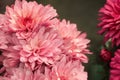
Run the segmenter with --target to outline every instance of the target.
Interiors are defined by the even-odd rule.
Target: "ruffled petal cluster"
[[[55,60],[56,61],[59,60],[61,55],[62,55],[62,51],[61,46],[63,45],[63,41],[61,37],[59,37],[57,33],[53,29],[49,28],[46,29],[45,27],[42,27],[35,36],[30,36],[32,37],[28,40],[29,44],[28,42],[27,44],[23,46],[23,50],[21,50],[20,55],[20,61],[22,62],[29,63],[33,64],[32,63],[34,64],[35,67],[35,64],[34,63],[37,62],[40,64],[44,62],[44,63],[49,64],[53,64]]]
[[[73,61],[69,60],[69,61],[65,58],[67,57],[63,57],[59,62],[52,66],[52,68],[50,67],[46,67],[44,66],[39,68],[33,72],[31,69],[28,69],[22,66],[21,66],[18,68],[11,68],[7,69],[7,72],[5,76],[3,78],[1,75],[0,80],[87,80],[87,72],[84,71],[84,67],[82,65],[79,61]],[[44,71],[44,72],[41,71],[45,70]]]
[[[57,25],[55,25],[55,27],[59,34],[63,39],[64,40],[63,45],[64,45],[63,50],[64,54],[68,55],[74,58],[75,59],[79,59],[81,61],[86,63],[87,61],[88,63],[88,60],[85,54],[90,54],[91,52],[87,49],[88,47],[88,43],[91,41],[86,38],[86,33],[82,33],[82,32],[77,30],[77,28],[76,24],[70,24],[69,20],[68,23],[66,20],[62,20],[62,22],[59,21]]]
[[[46,70],[46,75],[48,80],[87,80],[87,72],[84,71],[84,68],[81,63],[78,62],[80,61],[70,61],[72,60],[66,61],[68,60],[64,57],[61,59],[62,60],[57,63],[56,62],[56,66],[55,64],[50,72],[50,70]]]

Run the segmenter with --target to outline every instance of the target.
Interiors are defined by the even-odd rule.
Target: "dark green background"
[[[104,5],[105,1],[106,0],[35,0],[38,2],[47,5],[45,4],[49,4],[51,5],[56,9],[57,9],[58,14],[61,19],[65,19],[69,20],[73,23],[76,23],[78,25],[78,29],[82,31],[87,33],[88,35],[88,37],[91,41],[90,46],[90,50],[95,54],[91,55],[88,55],[88,56],[90,60],[89,59],[89,64],[84,64],[86,65],[86,69],[88,72],[88,76],[89,74],[88,80],[108,80],[108,75],[107,77],[108,71],[107,73],[108,69],[106,66],[107,64],[102,62],[99,56],[99,51],[100,47],[102,44],[102,36],[101,36],[97,34],[98,28],[97,29],[98,19],[97,21],[98,15],[98,10]],[[0,0],[0,12],[3,13],[4,13],[5,9],[5,6],[8,5],[12,4],[15,1],[13,0]]]

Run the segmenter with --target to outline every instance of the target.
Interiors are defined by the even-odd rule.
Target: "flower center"
[[[30,18],[24,18],[23,23],[24,26],[30,25],[32,23],[32,19]]]

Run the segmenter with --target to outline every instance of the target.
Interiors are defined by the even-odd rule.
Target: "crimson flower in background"
[[[110,80],[120,80],[120,49],[119,49],[115,52],[115,56],[111,59],[110,68],[111,66],[110,73]]]
[[[113,45],[119,46],[120,44],[120,7],[119,3],[120,5],[120,0],[107,0],[106,5],[105,3],[104,7],[102,7],[99,11],[99,17],[100,15],[99,20],[101,21],[98,26],[102,29],[98,32],[101,34],[105,33],[103,34],[105,34],[104,39],[106,41],[109,39],[111,39]]]

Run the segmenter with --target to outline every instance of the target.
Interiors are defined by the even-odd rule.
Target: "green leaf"
[[[89,80],[105,80],[106,74],[106,72],[103,66],[98,64],[94,65],[93,65],[89,68],[88,75]]]

